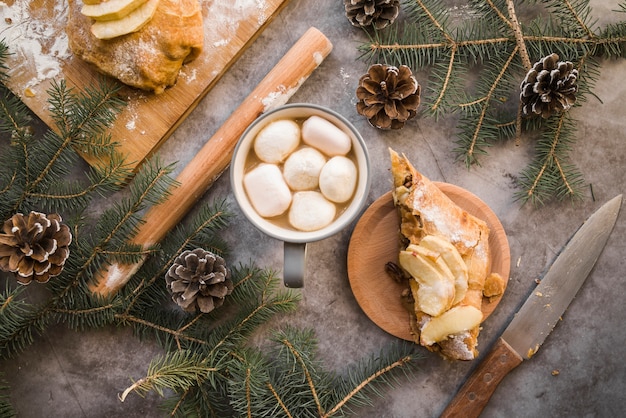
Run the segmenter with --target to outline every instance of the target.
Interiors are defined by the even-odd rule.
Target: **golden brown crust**
[[[489,235],[489,228],[485,222],[473,216],[455,204],[433,183],[414,168],[405,156],[401,157],[394,151],[390,149],[394,179],[394,204],[404,206],[402,233],[414,243],[418,243],[423,235],[438,235],[447,238],[457,249],[462,256],[471,257],[475,263],[489,261],[489,249],[482,237]]]
[[[503,294],[506,286],[506,282],[503,277],[496,273],[493,272],[487,276],[483,290],[484,296],[490,298],[499,296]]]
[[[202,50],[204,39],[203,23],[201,10],[197,0],[161,0],[153,17],[140,31],[109,40],[99,40],[90,32],[91,20],[80,13],[82,2],[75,0],[69,0],[69,20],[66,28],[70,47],[76,56],[95,65],[100,72],[111,76],[130,86],[160,93],[166,88],[174,85],[182,65],[196,58]]]
[[[401,156],[390,148],[391,168],[394,184],[393,193],[394,203],[398,210],[400,221],[400,231],[403,250],[409,244],[418,244],[425,235],[437,235],[446,238],[457,248],[468,268],[468,290],[463,300],[459,304],[481,308],[485,282],[491,263],[488,241],[489,229],[486,223],[470,214],[458,206],[433,183],[414,168],[405,156]],[[468,331],[453,335],[447,339],[427,348],[432,351],[438,351],[448,359],[471,360],[477,356],[477,339],[479,332],[479,326]],[[430,317],[417,309],[416,318],[411,321],[411,328],[416,342],[419,342],[419,330]]]

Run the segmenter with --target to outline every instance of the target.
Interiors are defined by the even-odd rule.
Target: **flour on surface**
[[[63,26],[58,23],[67,21],[67,1],[54,2],[46,7],[42,7],[36,10],[31,9],[29,0],[16,0],[10,7],[5,3],[0,3],[0,39],[4,39],[9,48],[10,55],[8,65],[9,69],[8,75],[25,76],[29,79],[22,81],[23,85],[19,86],[20,91],[33,87],[45,80],[56,78],[61,72],[62,61],[69,58],[71,54],[68,43],[68,39]]]

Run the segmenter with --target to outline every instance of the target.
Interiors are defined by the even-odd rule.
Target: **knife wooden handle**
[[[441,418],[456,417],[470,418],[479,416],[500,382],[508,373],[522,362],[523,358],[514,350],[509,345],[505,340],[499,337],[492,349],[478,366],[465,383],[440,416]]]
[[[170,196],[163,202],[150,208],[146,213],[132,242],[147,247],[160,242],[172,228],[180,222],[188,211],[229,165],[235,147],[240,137],[247,127],[261,114],[287,102],[300,86],[322,62],[332,49],[332,43],[324,34],[311,26],[281,59],[199,151],[177,177],[178,187],[172,188]],[[114,263],[96,273],[89,287],[92,293],[107,297],[116,293],[142,265],[144,261],[133,264],[124,264]]]

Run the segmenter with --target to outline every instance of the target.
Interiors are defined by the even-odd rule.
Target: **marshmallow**
[[[264,127],[257,135],[254,142],[254,150],[258,158],[267,163],[280,163],[292,152],[296,149],[300,141],[300,127],[295,121],[289,120],[277,120]]]
[[[312,190],[318,188],[318,178],[322,169],[326,162],[325,156],[320,152],[314,148],[308,147],[304,147],[292,153],[287,159],[284,164],[283,171],[283,175],[290,188],[295,191],[308,190]]]
[[[319,182],[319,187],[321,192],[327,199],[337,203],[342,203],[348,201],[353,195],[357,181],[357,169],[355,165],[349,158],[341,156],[337,156],[332,158],[325,164],[320,173]]]
[[[244,175],[243,182],[248,197],[252,205],[259,215],[265,217],[271,217],[279,215],[285,212],[291,204],[291,192],[284,180],[280,169],[275,165],[262,163]]]
[[[329,121],[319,116],[311,116],[302,124],[302,138],[303,142],[318,149],[329,156],[344,155],[350,151],[352,143],[350,137],[343,131]]]
[[[321,193],[314,191],[303,191],[294,193],[291,207],[289,211],[289,222],[295,228],[302,231],[313,231],[318,230],[328,225],[334,220],[336,212],[336,208],[334,204],[325,199]]]

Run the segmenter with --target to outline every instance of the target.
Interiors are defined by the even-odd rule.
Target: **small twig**
[[[130,386],[120,395],[118,395],[118,399],[123,403],[128,395],[128,394],[140,386],[148,380],[146,378],[142,378],[137,381]]]
[[[252,418],[251,399],[251,395],[250,382],[251,372],[250,368],[246,368],[246,391],[247,413],[247,417]]]
[[[526,194],[529,198],[534,194],[536,189],[544,174],[548,168],[550,161],[556,160],[555,153],[556,147],[559,142],[561,130],[564,122],[564,115],[561,115],[559,119],[558,127],[555,131],[554,139],[549,152],[543,164],[532,185],[528,190]]]
[[[469,148],[467,154],[471,159],[473,156],[475,146],[478,140],[480,130],[483,124],[491,99],[498,84],[503,77],[511,63],[518,51],[517,45],[510,55],[497,77],[494,81],[489,91],[485,97],[486,102],[482,109],[480,115],[476,124],[476,128],[472,137],[472,140]]]
[[[282,342],[291,352],[296,358],[302,367],[314,400],[319,414],[321,418],[329,415],[325,414],[322,406],[319,399],[314,383],[306,365],[299,352],[295,348],[289,341],[285,339]]]
[[[277,401],[284,412],[289,418],[293,418],[287,407],[276,391],[273,386],[270,382],[265,383]]]
[[[487,2],[491,8],[498,16],[498,17],[512,29],[515,29],[513,24],[510,20],[506,18],[495,4],[491,0],[487,0]]]
[[[524,36],[519,22],[517,18],[514,5],[513,0],[507,0],[507,4],[509,15],[513,29],[516,41],[519,51],[522,62],[527,71],[531,69],[532,65],[528,54],[524,40]]]
[[[563,2],[572,15],[576,20],[582,29],[584,29],[586,33],[587,31],[587,36],[591,39],[595,38],[594,34],[588,26],[584,23],[580,17],[580,16],[576,11],[569,0],[564,0],[564,2]]]
[[[574,195],[575,193],[569,182],[565,173],[560,163],[560,162],[559,158],[555,155],[553,158],[556,165],[559,171],[560,176],[562,179],[567,188],[570,195]]]
[[[520,99],[520,101],[518,107],[515,123],[515,146],[519,146],[521,144],[522,124],[522,114],[523,104]]]
[[[436,110],[443,99],[447,89],[451,76],[452,71],[454,66],[454,62],[456,50],[456,45],[454,45],[451,50],[451,54],[447,71],[440,93],[434,104],[432,105],[431,110]]]
[[[416,0],[416,2],[424,11],[428,16],[428,17],[437,28],[440,31],[450,44],[454,44],[455,42],[453,38],[446,32],[441,24],[435,17],[421,0]]]
[[[362,382],[342,399],[334,408],[321,417],[326,418],[331,416],[339,410],[351,399],[359,392],[376,379],[381,376],[385,374],[398,367],[402,367],[413,359],[409,356],[406,356],[383,369],[376,372],[370,376]]]

